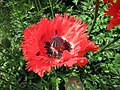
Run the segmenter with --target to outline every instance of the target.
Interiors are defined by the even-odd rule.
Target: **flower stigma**
[[[70,53],[70,51],[72,48],[71,49],[71,44],[65,40],[64,40],[59,36],[55,36],[51,38],[50,41],[51,42],[45,42],[45,44],[44,48],[46,48],[46,53],[49,57],[56,58],[61,58],[62,56],[62,54],[64,50],[68,50]]]

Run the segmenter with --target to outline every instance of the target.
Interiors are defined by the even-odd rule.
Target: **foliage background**
[[[40,18],[46,17],[50,19],[53,18],[55,13],[59,13],[63,14],[66,13],[69,15],[73,15],[77,16],[82,19],[84,23],[88,23],[88,32],[90,30],[94,16],[95,8],[95,0],[0,0],[0,55],[0,89],[3,90],[65,90],[65,84],[69,76],[77,76],[81,81],[83,84],[86,90],[119,90],[120,86],[120,53],[120,40],[118,40],[110,45],[102,51],[95,53],[90,52],[86,54],[86,58],[87,56],[89,58],[89,62],[85,67],[81,68],[77,66],[74,67],[76,68],[70,68],[62,67],[54,71],[54,70],[49,73],[45,73],[44,77],[42,78],[41,78],[36,74],[32,72],[29,72],[25,70],[25,60],[22,54],[22,52],[20,46],[20,40],[21,40],[23,36],[22,35],[23,30],[31,25],[31,24],[36,23],[40,20]],[[93,30],[91,34],[90,35],[90,39],[100,46],[100,48],[112,41],[117,37],[119,36],[120,32],[120,25],[116,26],[116,27],[109,31],[106,30],[106,26],[110,17],[106,16],[104,16],[104,11],[107,7],[101,0],[98,12],[98,16]]]

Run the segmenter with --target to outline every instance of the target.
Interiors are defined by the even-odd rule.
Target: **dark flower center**
[[[65,40],[64,41],[61,37],[57,36],[55,36],[51,38],[50,41],[51,42],[45,42],[45,44],[44,48],[46,48],[46,54],[50,57],[57,58],[61,58],[62,56],[62,54],[64,50],[68,50],[70,53],[71,48],[71,44]]]

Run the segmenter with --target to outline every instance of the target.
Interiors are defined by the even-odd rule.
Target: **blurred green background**
[[[54,70],[49,73],[45,73],[44,77],[42,78],[33,72],[29,72],[25,70],[25,63],[26,63],[21,51],[20,44],[20,40],[22,39],[23,35],[22,33],[24,29],[28,27],[32,24],[38,22],[41,18],[46,17],[50,19],[53,18],[55,13],[59,13],[62,14],[66,13],[69,15],[73,15],[77,16],[82,19],[84,23],[88,23],[88,33],[90,29],[93,21],[95,9],[95,5],[96,1],[94,0],[0,0],[0,55],[0,90],[65,90],[65,83],[68,82],[68,77],[75,76],[79,77],[78,78],[82,83],[85,89],[86,90],[120,90],[120,40],[118,40],[110,45],[102,51],[95,53],[90,52],[86,54],[86,57],[89,58],[89,62],[85,67],[81,68],[76,65],[75,68],[68,68],[64,67],[64,66],[54,71]],[[120,25],[119,25],[115,27],[111,30],[110,31],[106,30],[106,26],[110,17],[111,16],[104,16],[104,10],[105,10],[107,6],[101,1],[100,0],[100,5],[98,11],[98,16],[93,30],[91,34],[90,35],[90,39],[100,46],[100,48],[117,38],[120,34]]]

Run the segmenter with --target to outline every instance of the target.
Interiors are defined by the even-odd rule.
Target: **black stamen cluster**
[[[58,36],[53,37],[50,42],[45,42],[45,45],[44,48],[46,48],[46,53],[49,57],[52,57],[52,58],[61,58],[62,57],[62,54],[64,50],[68,50],[70,52],[71,49],[71,45],[69,44],[69,42],[66,41],[66,40],[63,40],[61,37],[58,37]],[[62,39],[62,40],[61,40]]]
[[[65,41],[64,42],[64,46],[66,51],[67,49],[70,53],[70,51],[72,48],[71,49],[71,44],[69,42]]]

